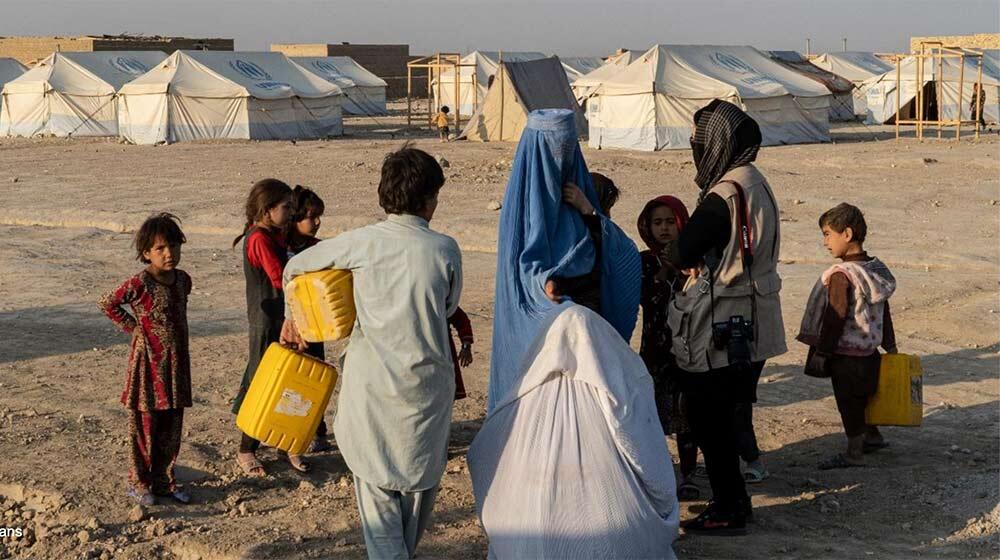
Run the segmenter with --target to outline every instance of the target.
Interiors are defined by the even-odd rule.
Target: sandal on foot
[[[762,463],[759,467],[755,467],[748,464],[744,469],[743,474],[745,482],[751,484],[761,483],[771,475]]]
[[[312,441],[306,453],[318,453],[326,451],[331,450],[333,446],[329,443],[327,439],[317,436]]]
[[[697,465],[694,471],[693,476],[701,478],[708,478],[707,468],[702,465]]]
[[[237,454],[237,464],[243,473],[248,476],[259,478],[266,476],[266,472],[263,465],[255,455],[251,454],[246,455],[242,454]]]
[[[880,442],[864,442],[862,448],[863,453],[867,454],[878,451],[887,448],[891,445],[888,442],[882,441]]]
[[[311,464],[304,460],[303,455],[288,455],[288,461],[291,467],[295,470],[300,473],[308,473],[311,469]]]
[[[701,497],[700,487],[693,483],[688,481],[685,481],[680,484],[677,489],[677,496],[679,501],[687,502],[690,501],[699,501]]]
[[[190,493],[180,489],[178,489],[171,492],[170,497],[177,502],[183,504],[189,504],[192,499]]]
[[[129,487],[126,492],[127,496],[137,501],[140,506],[151,506],[155,504],[155,498],[151,492],[141,492],[135,488]]]
[[[819,470],[825,470],[860,467],[864,467],[865,465],[849,461],[843,454],[838,454],[823,461],[822,460],[818,465]]]

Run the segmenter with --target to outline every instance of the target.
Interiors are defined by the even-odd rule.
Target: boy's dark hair
[[[620,198],[620,191],[613,181],[603,174],[592,172],[591,176],[603,214],[607,215]]]
[[[245,223],[242,233],[233,240],[233,248],[246,235],[256,221],[262,219],[266,212],[292,196],[292,189],[285,183],[276,179],[268,178],[257,181],[252,188],[245,203]]]
[[[818,221],[819,227],[828,226],[838,233],[843,233],[849,226],[852,230],[853,235],[852,241],[859,243],[863,243],[866,237],[867,229],[866,221],[862,212],[859,208],[847,203],[841,203],[833,208],[828,210],[821,215]]]
[[[144,257],[143,253],[152,249],[157,237],[161,237],[169,244],[181,244],[186,243],[186,238],[180,227],[180,220],[174,214],[162,212],[153,215],[146,219],[135,234],[134,245],[136,252],[136,259],[145,264],[150,264],[149,260]]]
[[[292,201],[293,210],[290,225],[300,221],[310,216],[320,216],[324,214],[325,210],[325,205],[322,199],[311,189],[297,184],[292,191],[293,196]]]
[[[378,190],[379,205],[389,214],[416,214],[425,208],[428,201],[436,195],[445,182],[443,172],[437,161],[428,153],[405,144],[401,149],[386,155],[383,162]]]
[[[450,112],[450,110],[448,106],[442,106],[440,111],[446,114]]]

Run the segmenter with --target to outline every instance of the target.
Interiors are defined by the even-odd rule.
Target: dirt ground
[[[245,301],[240,256],[229,245],[241,228],[243,200],[253,180],[272,176],[313,187],[327,203],[321,238],[383,218],[375,194],[381,157],[407,138],[450,163],[434,227],[458,239],[464,254],[466,284],[462,299],[476,332],[475,362],[464,374],[471,397],[456,405],[449,462],[432,523],[418,551],[421,558],[482,558],[487,542],[476,518],[465,454],[483,419],[490,347],[498,212],[488,208],[502,197],[515,144],[439,143],[426,134],[402,135],[399,119],[347,119],[347,137],[330,141],[193,143],[154,147],[123,145],[111,139],[0,139],[0,503],[0,527],[26,529],[26,536],[2,540],[0,558],[357,558],[365,556],[349,471],[337,450],[313,456],[313,474],[298,476],[272,449],[263,453],[270,477],[248,481],[233,472],[238,433],[229,409],[246,361]],[[790,352],[768,363],[761,383],[755,428],[772,477],[752,488],[757,520],[743,538],[680,537],[674,548],[681,558],[997,558],[1000,554],[1000,419],[998,262],[1000,202],[1000,143],[995,135],[976,141],[890,140],[890,131],[853,124],[836,128],[833,144],[763,148],[758,161],[773,187],[782,210],[782,302]],[[865,209],[869,225],[868,250],[888,263],[900,281],[892,308],[901,350],[923,358],[925,417],[922,428],[886,428],[891,447],[870,457],[869,468],[819,472],[814,465],[845,444],[829,383],[800,374],[806,348],[793,340],[808,292],[829,261],[815,223],[819,213],[845,199]],[[119,403],[128,342],[95,307],[98,298],[141,267],[132,259],[130,232],[149,214],[162,209],[179,214],[188,237],[181,265],[195,279],[189,307],[195,403],[187,413],[179,473],[195,497],[193,505],[154,505],[140,521],[130,520],[133,504],[125,497],[126,415]],[[645,201],[659,194],[675,193],[693,207],[696,195],[689,152],[643,153],[584,149],[590,167],[612,176],[624,192],[612,216],[637,240],[634,219]],[[705,505],[682,504],[685,519]]]

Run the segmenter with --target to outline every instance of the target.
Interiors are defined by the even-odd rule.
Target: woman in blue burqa
[[[678,533],[679,515],[671,460],[654,402],[652,381],[642,360],[627,344],[637,317],[640,288],[640,258],[635,246],[602,210],[578,146],[573,112],[548,110],[530,113],[517,152],[501,215],[489,411],[467,454],[479,519],[488,538],[490,559],[579,558],[674,558],[672,544]]]
[[[492,356],[487,409],[491,410],[504,395],[515,387],[523,371],[522,362],[529,346],[550,314],[570,301],[584,305],[599,313],[627,343],[630,339],[637,319],[641,286],[641,261],[634,243],[610,219],[600,207],[597,194],[579,147],[574,111],[560,109],[544,109],[531,112],[518,145],[500,216]],[[589,203],[584,205],[590,214],[563,201],[564,187],[568,184],[576,186]]]

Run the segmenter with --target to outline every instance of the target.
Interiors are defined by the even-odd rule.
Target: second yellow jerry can
[[[302,337],[309,342],[316,342],[340,340],[350,335],[356,318],[356,311],[353,290],[353,274],[348,270],[330,269],[299,275],[289,282],[285,288],[285,296],[291,310],[293,319]]]
[[[326,409],[337,380],[337,370],[330,364],[272,342],[262,358],[237,416],[237,426],[246,434],[270,446],[284,450],[293,455],[304,453],[312,440]]]
[[[922,366],[918,356],[898,354],[882,354],[877,392],[869,401],[865,414],[867,424],[878,426],[921,426],[923,413],[922,398]]]

